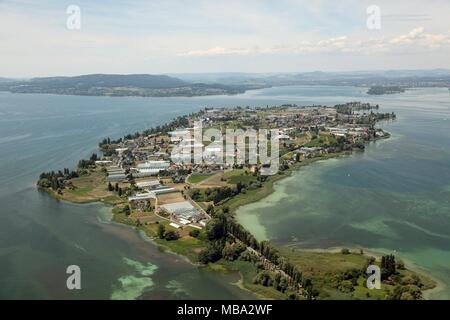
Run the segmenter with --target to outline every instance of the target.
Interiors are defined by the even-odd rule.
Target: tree
[[[206,234],[208,239],[211,240],[220,239],[227,235],[226,234],[225,225],[223,219],[222,219],[218,217],[212,219],[207,223],[206,228]]]
[[[263,270],[257,274],[253,280],[254,283],[256,284],[260,284],[264,286],[272,286],[273,283],[272,272],[271,272],[267,270]]]
[[[168,241],[175,240],[179,239],[180,236],[179,236],[178,232],[171,230],[170,230],[166,232],[164,238]]]
[[[381,266],[381,279],[385,279],[396,273],[396,265],[395,256],[393,255],[385,255],[387,256],[382,256],[381,261],[380,268]]]
[[[241,193],[241,191],[244,187],[242,183],[239,181],[236,185],[237,193]]]
[[[122,210],[125,215],[128,216],[130,215],[131,211],[129,205],[127,205],[122,209],[124,210]]]
[[[207,213],[211,215],[215,214],[214,213],[214,206],[211,204],[209,204],[206,210]]]
[[[199,236],[200,232],[200,230],[196,229],[194,229],[190,231],[189,234],[191,237],[197,238]]]
[[[161,224],[158,225],[157,234],[160,239],[164,239],[165,235],[165,226]]]
[[[232,243],[234,244],[229,244],[227,245],[223,248],[222,253],[223,258],[232,261],[236,260],[240,255],[240,254],[246,250],[246,246],[240,243]]]
[[[218,247],[213,244],[211,244],[206,248],[199,252],[198,259],[200,263],[206,264],[210,262],[215,262],[221,259],[221,252]]]

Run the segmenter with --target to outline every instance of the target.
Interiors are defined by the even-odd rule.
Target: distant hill
[[[97,96],[131,96],[156,97],[226,95],[242,93],[247,90],[278,86],[303,85],[354,86],[360,87],[374,88],[367,93],[372,94],[384,94],[402,91],[392,89],[398,87],[403,89],[418,87],[450,87],[450,70],[444,69],[435,69],[433,70],[390,70],[368,71],[330,72],[276,73],[247,73],[235,72],[160,75],[138,74],[123,75],[115,74],[94,74],[69,77],[47,77],[24,80],[15,80],[0,78],[0,91],[8,91],[14,93],[38,93]]]
[[[146,88],[156,89],[180,87],[189,84],[182,80],[164,75],[134,74],[128,75],[106,74],[92,74],[70,77],[54,77],[34,78],[24,84],[26,85],[53,88],[71,88],[75,87],[80,89],[84,88],[99,87],[108,88],[123,87]]]
[[[189,96],[214,95],[233,94],[244,92],[253,87],[241,85],[236,86],[230,85],[214,84],[192,83],[173,77],[165,75],[134,74],[128,75],[105,74],[93,74],[69,77],[49,77],[35,78],[28,80],[9,82],[0,82],[0,91],[9,91],[15,93],[43,93],[56,94],[79,95],[104,96]]]
[[[15,81],[12,79],[0,77],[0,83],[8,82]]]
[[[383,70],[373,71],[367,70],[339,72],[324,72],[320,71],[308,72],[296,72],[284,73],[280,72],[270,73],[241,73],[237,72],[186,74],[174,74],[174,76],[186,81],[193,81],[209,83],[219,83],[232,85],[277,86],[302,85],[339,85],[362,86],[366,87],[377,86],[427,87],[432,86],[446,87],[450,85],[450,70],[444,69],[434,69],[430,70]]]

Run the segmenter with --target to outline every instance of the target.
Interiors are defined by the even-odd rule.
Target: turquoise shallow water
[[[349,157],[324,161],[302,168],[292,176],[278,183],[273,194],[259,202],[242,208],[238,212],[238,219],[261,239],[268,238],[280,243],[306,248],[329,248],[339,246],[362,247],[381,252],[393,252],[415,266],[428,271],[447,286],[431,297],[450,299],[450,93],[445,89],[418,89],[401,95],[389,96],[367,99],[381,104],[381,111],[395,111],[398,115],[398,121],[379,125],[391,133],[393,138],[373,143],[362,153],[356,153]]]
[[[347,158],[315,164],[279,184],[276,192],[264,201],[264,206],[244,208],[239,216],[249,228],[260,236],[265,236],[281,243],[292,243],[306,247],[326,247],[344,244],[398,252],[409,261],[430,271],[445,282],[449,283],[449,217],[450,117],[449,112],[450,91],[443,89],[419,89],[400,95],[369,97],[361,89],[350,87],[302,87],[266,88],[235,96],[188,98],[122,98],[27,95],[0,93],[0,239],[0,298],[149,298],[247,298],[252,296],[231,284],[237,280],[235,275],[220,275],[200,270],[176,256],[161,252],[133,230],[107,222],[108,209],[98,204],[75,205],[58,201],[36,191],[33,184],[40,172],[65,167],[73,167],[79,159],[95,151],[98,141],[107,136],[116,137],[165,122],[176,116],[194,111],[206,106],[261,106],[287,103],[310,104],[330,104],[358,100],[380,103],[383,111],[396,111],[400,117],[396,122],[382,125],[394,134],[391,139],[373,144],[363,153]],[[82,270],[82,290],[77,292],[65,289],[65,268],[71,264],[79,264]]]

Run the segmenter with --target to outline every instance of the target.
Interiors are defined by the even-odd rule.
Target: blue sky
[[[245,0],[235,1],[142,0],[62,1],[0,0],[0,76],[24,77],[54,75],[69,75],[89,73],[124,73],[243,72],[297,72],[321,70],[330,71],[384,69],[409,69],[450,68],[450,1],[441,0],[355,1],[298,0],[266,1]],[[381,29],[372,31],[366,27],[367,7],[374,4],[381,9]],[[66,10],[70,4],[80,7],[81,28],[76,30],[66,28],[67,15]]]

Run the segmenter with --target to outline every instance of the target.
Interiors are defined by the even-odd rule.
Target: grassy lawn
[[[166,248],[173,252],[187,257],[190,261],[194,263],[198,262],[198,253],[206,246],[205,242],[199,239],[188,236],[181,238],[177,240],[168,241],[164,239],[155,239],[155,242],[163,247],[163,249]]]
[[[294,140],[297,145],[303,145],[309,142],[310,140],[310,136],[308,134],[304,133],[302,133],[295,137]]]
[[[234,170],[230,172],[229,172],[227,176],[227,183],[232,184],[242,183],[248,185],[253,182],[257,181],[257,177],[253,176],[253,175],[250,171],[246,170]]]
[[[296,266],[301,270],[304,275],[310,278],[313,282],[314,288],[320,292],[318,299],[386,299],[393,287],[389,286],[383,284],[381,290],[370,290],[365,287],[365,277],[359,277],[357,286],[355,286],[353,292],[342,292],[334,286],[335,282],[335,278],[337,274],[353,269],[363,269],[366,263],[368,256],[357,253],[346,254],[326,252],[317,252],[305,251],[287,248],[281,248],[282,255],[286,257]]]
[[[63,190],[63,194],[58,196],[58,198],[69,201],[79,203],[84,203],[98,201],[103,201],[110,204],[113,204],[121,201],[119,197],[112,192],[107,191],[106,175],[98,169],[93,171],[88,174],[70,180],[74,187],[74,189],[67,188]]]
[[[112,221],[123,224],[134,226],[136,225],[136,222],[128,217],[123,213],[121,212],[121,208],[116,207],[112,209],[113,215]]]
[[[239,207],[247,204],[255,202],[269,195],[273,192],[273,184],[277,181],[288,176],[285,174],[278,174],[273,176],[269,176],[265,183],[264,182],[261,188],[251,189],[246,190],[246,192],[238,195],[224,202],[223,205],[229,207],[230,211],[233,212]]]
[[[344,254],[340,253],[303,251],[304,250],[282,247],[280,250],[281,254],[289,259],[302,273],[313,281],[314,288],[320,292],[318,299],[387,299],[392,291],[394,290],[395,286],[382,283],[379,290],[375,289],[371,290],[366,287],[366,278],[365,273],[357,279],[357,283],[351,292],[346,292],[338,289],[336,285],[336,280],[338,276],[344,272],[354,269],[362,270],[365,268],[368,256],[363,254],[357,253]],[[404,277],[415,274],[419,276],[424,285],[422,289],[432,288],[435,284],[432,280],[416,273],[410,270],[398,270],[399,274]],[[375,264],[379,264],[378,260]]]
[[[193,174],[189,176],[188,181],[190,183],[195,184],[199,183],[212,176],[214,174]]]
[[[169,227],[170,221],[160,218],[154,215],[155,219],[150,222],[143,222],[139,229],[143,231],[148,237],[153,239],[158,245],[160,245],[163,251],[166,249],[170,251],[187,257],[191,262],[196,263],[198,260],[198,254],[207,244],[202,240],[189,236],[189,231],[193,229],[192,227],[185,227],[182,229],[176,229],[170,226]],[[116,222],[136,227],[136,219],[133,219],[132,216],[126,216],[120,207],[115,207],[113,210],[113,221]],[[164,225],[166,231],[172,230],[179,232],[180,238],[176,240],[166,241],[168,240],[156,238],[159,224]]]
[[[238,175],[238,176],[242,174],[247,170],[244,169],[235,169],[231,170],[228,170],[224,172],[223,171],[222,177],[227,179],[234,176]]]
[[[110,195],[101,199],[101,201],[107,204],[111,205],[120,204],[118,203],[123,203],[125,200],[117,195],[115,194],[111,194],[113,195]]]
[[[221,272],[238,272],[241,276],[240,286],[255,293],[259,298],[264,299],[275,299],[284,300],[286,299],[286,295],[276,290],[272,287],[266,287],[258,284],[254,284],[253,280],[257,274],[257,271],[254,265],[250,262],[238,260],[232,261],[222,260],[208,266],[213,270]]]
[[[306,144],[306,147],[319,147],[336,143],[336,139],[334,136],[325,134],[318,134],[320,135],[316,137],[310,141]]]

